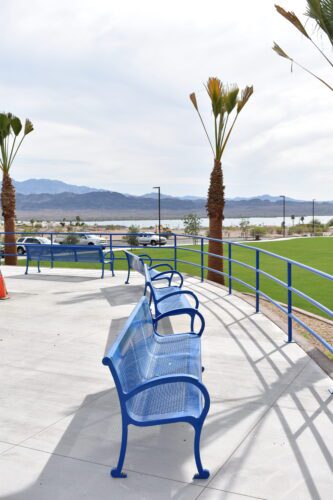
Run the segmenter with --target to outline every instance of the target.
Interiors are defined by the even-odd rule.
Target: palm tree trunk
[[[222,225],[224,217],[224,208],[225,202],[224,195],[223,174],[221,164],[221,162],[215,159],[213,169],[211,173],[209,191],[208,189],[207,212],[209,219],[209,237],[221,240],[222,238]],[[218,255],[219,257],[208,255],[208,267],[217,271],[222,272],[224,267],[222,258],[223,254],[223,246],[221,242],[217,241],[209,241],[208,250],[211,253]],[[225,285],[224,276],[208,269],[207,279],[223,285]]]
[[[5,235],[4,239],[5,247],[5,254],[16,254],[14,255],[5,255],[5,265],[17,265],[16,244],[16,239],[15,234],[7,234],[15,232],[15,189],[13,185],[12,180],[8,174],[4,174],[3,177],[1,197],[2,207],[2,212],[4,219],[4,227]]]

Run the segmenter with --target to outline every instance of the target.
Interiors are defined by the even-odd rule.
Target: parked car
[[[70,244],[87,245],[100,245],[104,249],[108,245],[108,241],[106,239],[94,234],[71,233],[67,235],[64,233],[56,236],[56,241],[61,244],[66,244],[69,238],[72,240]]]
[[[4,252],[5,254],[4,249],[4,245],[0,243],[0,259],[3,258],[4,258]]]
[[[25,244],[52,244],[51,240],[45,237],[34,237],[28,236],[30,237],[20,237],[17,241],[17,254],[19,255],[23,255],[26,253],[26,249]]]
[[[103,250],[108,243],[106,239],[96,235],[92,234],[78,234],[79,240],[79,244],[82,245],[86,245],[84,244],[91,245],[102,245]]]
[[[145,246],[150,245],[154,246],[159,245],[164,245],[167,243],[167,239],[165,237],[152,233],[143,233],[139,235],[138,239],[138,243],[141,245]]]

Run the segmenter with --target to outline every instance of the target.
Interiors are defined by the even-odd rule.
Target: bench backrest
[[[38,260],[42,257],[46,260],[51,260],[51,245],[37,244],[30,244],[25,247],[27,256],[30,260]]]
[[[148,266],[145,263],[144,266],[144,274],[146,285],[147,285],[152,288],[153,288],[151,282],[152,281],[151,278]]]
[[[142,297],[140,301],[135,308],[129,317],[123,329],[107,354],[103,360],[103,364],[109,366],[113,375],[117,388],[118,392],[122,393],[126,393],[141,385],[145,381],[151,359],[153,355],[153,349],[155,341],[153,324],[148,301],[146,297]]]
[[[38,244],[26,246],[27,258],[30,260],[49,260],[65,262],[103,262],[104,258],[102,248],[98,246],[78,245],[53,245]]]
[[[150,266],[152,264],[152,260],[150,256],[145,254],[139,255],[133,254],[133,253],[126,250],[124,250],[128,263],[129,268],[133,270],[137,271],[144,276],[144,260],[148,260]]]

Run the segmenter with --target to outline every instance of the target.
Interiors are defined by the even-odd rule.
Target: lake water
[[[138,226],[141,228],[145,228],[158,225],[158,219],[153,219],[149,220],[121,220],[91,221],[84,222],[89,226],[92,226],[96,224],[101,225],[121,225],[127,227],[134,225]],[[270,225],[281,226],[283,219],[282,217],[254,217],[248,218],[251,225]],[[170,228],[171,229],[179,229],[183,228],[183,223],[182,219],[162,219],[161,224]],[[226,218],[224,222],[224,226],[239,226],[242,219],[240,218]],[[329,216],[316,216],[314,217],[324,223],[333,218],[333,215]],[[209,226],[208,218],[201,218],[201,224],[204,228]],[[308,216],[304,218],[304,223],[312,223],[312,216]],[[286,226],[292,226],[292,221],[290,217],[286,217]],[[294,221],[296,225],[300,222],[300,218],[296,217]]]

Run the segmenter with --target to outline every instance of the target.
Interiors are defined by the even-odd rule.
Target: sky
[[[13,166],[12,175],[15,179],[46,178],[138,195],[152,191],[152,186],[160,185],[162,192],[172,195],[206,196],[213,159],[205,134],[188,96],[194,90],[208,130],[212,131],[212,118],[204,85],[209,76],[216,76],[226,83],[254,86],[254,94],[240,115],[222,161],[227,197],[252,196],[266,193],[304,199],[331,200],[333,180],[333,147],[332,92],[296,67],[291,73],[289,62],[277,56],[271,49],[274,40],[297,60],[332,82],[329,66],[308,41],[274,10],[274,0],[201,1],[97,0],[1,0],[0,25],[1,36],[0,53],[1,68],[0,89],[2,111],[10,111],[23,119],[27,117],[33,122],[35,131],[27,137]],[[305,9],[305,0],[281,0],[279,4],[301,16]],[[320,47],[331,51],[324,38],[319,38]],[[309,22],[307,28],[316,37]]]

